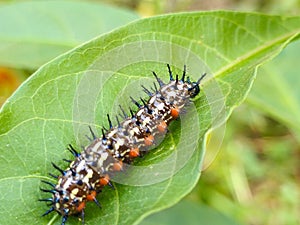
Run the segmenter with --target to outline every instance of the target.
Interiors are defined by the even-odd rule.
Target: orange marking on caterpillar
[[[157,127],[157,128],[160,133],[164,133],[166,130],[167,129],[167,125],[165,121],[161,121],[161,122]]]
[[[91,191],[89,195],[86,196],[88,197],[86,197],[88,201],[94,201],[95,198],[97,194],[97,192],[93,190],[94,191]]]
[[[116,171],[121,171],[123,168],[123,162],[121,161],[117,161],[119,162],[115,162],[113,165],[113,170]]]
[[[79,213],[80,212],[85,208],[85,202],[81,202],[77,207],[76,209]]]
[[[139,156],[140,154],[139,153],[139,149],[137,148],[132,148],[131,150],[130,148],[129,155],[131,158],[135,158]]]
[[[179,109],[176,107],[175,107],[171,109],[170,115],[174,118],[178,118],[179,116]]]
[[[104,177],[100,178],[99,183],[101,186],[104,186],[108,184],[110,180],[109,176],[106,174]]]
[[[154,141],[154,136],[152,135],[150,135],[146,137],[145,136],[144,141],[145,145],[148,146],[152,145]]]

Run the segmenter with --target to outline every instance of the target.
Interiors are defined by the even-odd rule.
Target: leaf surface
[[[147,171],[133,170],[131,174],[124,174],[125,182],[149,181],[149,185],[134,186],[115,183],[115,191],[107,188],[97,197],[103,206],[101,210],[94,204],[88,204],[86,211],[86,224],[136,224],[143,218],[151,213],[173,205],[191,191],[199,179],[203,160],[205,144],[205,134],[213,127],[225,122],[233,109],[243,102],[253,83],[257,66],[274,57],[292,40],[300,33],[300,17],[287,18],[248,13],[221,12],[197,12],[165,15],[137,21],[93,40],[55,59],[42,67],[22,85],[2,108],[0,116],[0,166],[2,172],[0,176],[1,216],[3,223],[14,224],[50,224],[60,224],[60,218],[56,216],[39,217],[47,207],[37,202],[37,198],[46,197],[39,190],[41,179],[50,180],[47,174],[54,171],[50,164],[51,160],[63,168],[68,167],[59,159],[70,158],[65,149],[71,143],[78,148],[82,145],[87,145],[88,124],[92,126],[96,133],[101,134],[101,125],[107,126],[106,113],[113,115],[119,114],[119,103],[125,108],[132,105],[128,96],[144,97],[139,84],[151,87],[154,80],[150,71],[155,71],[164,81],[168,80],[166,62],[171,64],[175,74],[181,72],[183,65],[187,64],[188,74],[192,80],[198,79],[204,71],[209,73],[202,84],[202,94],[196,98],[180,121],[175,121],[170,127],[170,131],[163,142],[155,150],[136,162],[137,166],[149,166]],[[158,183],[150,183],[170,172],[174,169],[174,175]],[[153,173],[155,164],[163,162],[172,167],[166,167]],[[82,224],[76,217],[69,218],[68,224]]]

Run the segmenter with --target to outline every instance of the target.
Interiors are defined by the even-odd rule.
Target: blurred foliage
[[[185,200],[182,201],[168,210],[163,211],[154,215],[150,216],[140,223],[140,225],[165,225],[174,224],[172,225],[181,224],[189,225],[196,224],[207,224],[207,223],[215,225],[239,225],[235,221],[228,217],[227,217],[219,212],[202,204],[197,203]]]
[[[0,68],[0,108],[5,101],[17,88],[26,78],[23,71],[15,70],[7,68],[1,67]]]
[[[200,205],[204,204],[226,215],[243,224],[260,225],[264,224],[281,225],[293,225],[300,224],[300,151],[298,134],[293,125],[285,121],[291,121],[292,117],[283,116],[273,110],[265,110],[261,102],[260,107],[254,104],[250,94],[249,100],[236,110],[233,113],[227,124],[226,133],[221,150],[215,161],[203,173],[197,186],[185,201]],[[161,0],[105,0],[101,1],[119,6],[134,9],[143,16],[148,16],[170,12],[221,9],[255,11],[288,15],[300,15],[300,0],[201,0]],[[19,73],[7,68],[0,68],[0,107],[3,102],[21,82],[25,78],[20,78]],[[298,66],[294,69],[299,72],[299,64],[294,66]],[[259,72],[259,77],[257,81],[264,75]],[[268,88],[266,92],[275,91]],[[276,76],[282,75],[280,70]],[[166,214],[170,213],[166,209]],[[297,75],[294,75],[295,80]]]
[[[104,33],[140,18],[135,12],[128,10],[124,10],[116,7],[100,4],[76,1],[67,1],[54,0],[50,1],[27,1],[0,5],[0,14],[4,19],[0,21],[0,36],[1,40],[0,45],[0,65],[9,67],[20,68],[28,68],[28,70],[35,70],[43,64],[75,47]]]
[[[134,9],[140,13],[141,15],[148,16],[159,14],[174,12],[189,11],[212,10],[216,10],[220,9],[225,10],[253,11],[268,13],[272,13],[292,15],[298,15],[300,11],[300,0],[103,0],[100,2],[107,2],[107,3],[129,8]]]
[[[261,68],[258,72],[258,76],[253,88],[248,97],[248,103],[254,106],[260,110],[275,118],[291,130],[296,137],[300,142],[300,119],[299,115],[300,107],[300,96],[299,87],[300,85],[298,61],[300,48],[300,41],[297,41],[288,46],[281,54],[269,63]],[[272,90],[274,91],[267,91]]]

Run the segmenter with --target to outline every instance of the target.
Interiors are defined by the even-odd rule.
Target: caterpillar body
[[[123,116],[124,121],[120,122],[117,116],[117,125],[113,126],[109,116],[108,116],[109,130],[102,129],[102,136],[98,138],[90,128],[90,130],[93,138],[90,145],[86,146],[83,151],[79,154],[70,144],[68,149],[75,157],[75,161],[70,161],[69,167],[65,170],[61,169],[53,163],[51,164],[61,173],[59,176],[51,175],[58,180],[56,185],[46,181],[41,181],[53,187],[50,190],[46,189],[40,189],[44,192],[48,192],[52,194],[51,198],[38,199],[49,203],[50,209],[45,212],[43,216],[55,211],[62,216],[62,220],[61,225],[65,225],[67,220],[70,215],[81,215],[82,219],[82,223],[84,223],[84,209],[88,201],[94,201],[99,207],[100,205],[96,197],[106,185],[113,187],[111,179],[117,172],[124,170],[124,164],[131,164],[135,158],[144,154],[154,144],[155,140],[165,134],[168,126],[171,122],[179,117],[183,109],[200,91],[199,84],[206,74],[204,74],[195,82],[191,82],[189,78],[186,78],[186,66],[180,79],[178,75],[174,77],[168,63],[169,83],[164,83],[153,71],[153,74],[159,86],[152,91],[149,90],[143,86],[142,87],[149,97],[147,101],[141,98],[141,103],[131,98],[138,109],[135,113],[130,109],[131,115],[127,115],[120,106]]]

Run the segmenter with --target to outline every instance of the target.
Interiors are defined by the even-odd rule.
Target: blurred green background
[[[243,224],[260,225],[264,224],[281,225],[293,225],[300,224],[300,96],[299,88],[300,84],[300,67],[299,63],[300,41],[289,45],[277,58],[260,68],[254,86],[244,104],[235,110],[226,125],[226,133],[221,148],[216,152],[212,149],[208,149],[207,168],[203,171],[200,181],[194,190],[181,202],[177,205],[145,219],[141,224]],[[147,17],[158,14],[185,11],[212,10],[226,10],[251,11],[291,16],[300,14],[300,0],[186,0],[123,0],[95,1],[134,11],[141,17]],[[0,67],[0,106],[13,92],[36,68],[10,64],[5,66],[4,62]],[[15,2],[16,1],[1,1],[0,3]],[[215,159],[215,153],[219,153]]]

